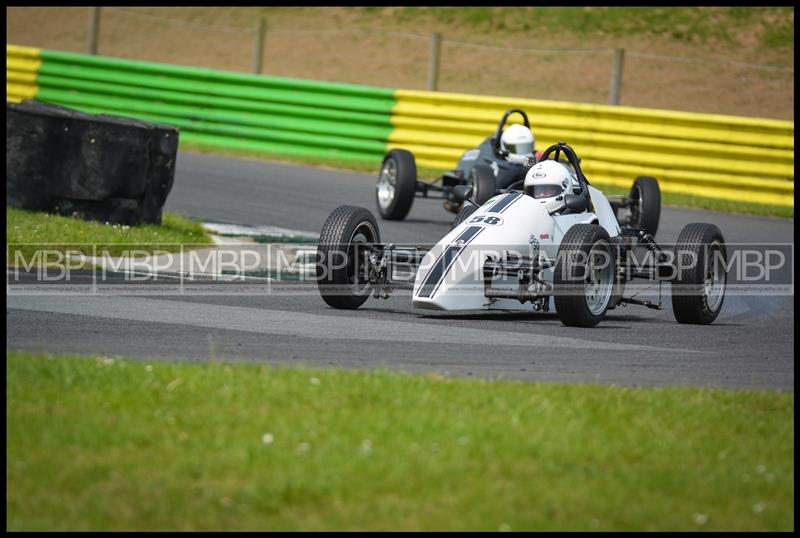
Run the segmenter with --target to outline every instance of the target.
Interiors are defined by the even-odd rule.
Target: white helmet
[[[506,159],[510,162],[522,164],[524,157],[533,155],[535,138],[531,130],[523,125],[519,124],[513,124],[503,131],[500,142],[500,147],[508,153]]]
[[[577,176],[565,165],[557,161],[548,159],[535,164],[526,174],[524,182],[524,192],[543,203],[549,212],[563,204],[563,195],[573,193],[578,184]]]

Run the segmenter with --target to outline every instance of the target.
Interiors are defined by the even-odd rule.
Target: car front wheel
[[[379,213],[385,220],[403,220],[409,212],[415,196],[417,177],[417,171],[415,159],[411,152],[401,149],[392,149],[385,155],[376,187],[376,201]]]
[[[316,275],[318,287],[323,300],[330,306],[340,309],[355,309],[362,305],[369,297],[371,289],[368,277],[369,267],[369,247],[380,242],[378,224],[369,210],[361,207],[343,205],[334,210],[323,225],[317,250]]]
[[[553,281],[555,306],[558,317],[564,325],[580,327],[593,327],[603,319],[610,305],[614,288],[616,273],[616,260],[610,237],[603,227],[593,224],[576,224],[571,227],[564,236],[558,251]]]

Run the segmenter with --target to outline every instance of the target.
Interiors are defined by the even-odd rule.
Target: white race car
[[[727,277],[727,256],[723,234],[712,224],[694,223],[684,226],[672,251],[661,248],[647,230],[619,224],[618,211],[601,191],[591,186],[581,170],[578,156],[562,141],[546,150],[539,161],[532,160],[522,185],[514,184],[479,207],[469,208],[449,233],[431,248],[381,244],[377,220],[367,209],[344,205],[333,211],[322,228],[317,254],[316,278],[323,300],[333,308],[355,309],[371,296],[387,298],[394,288],[413,289],[412,304],[416,308],[444,310],[476,310],[555,311],[564,325],[590,327],[600,322],[609,310],[621,305],[636,304],[660,310],[662,302],[643,301],[624,294],[631,279],[647,279],[655,285],[670,283],[674,316],[681,323],[710,324],[721,311]],[[469,204],[471,186],[456,186],[456,197]],[[569,165],[562,164],[562,153]]]

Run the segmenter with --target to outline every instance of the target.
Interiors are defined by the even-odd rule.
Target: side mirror
[[[588,203],[586,197],[579,195],[572,194],[568,194],[564,196],[564,201],[565,207],[574,211],[578,212],[582,212],[586,211],[588,207]]]
[[[464,202],[470,199],[473,193],[473,186],[469,185],[458,185],[454,187],[453,194],[453,200],[456,202]]]

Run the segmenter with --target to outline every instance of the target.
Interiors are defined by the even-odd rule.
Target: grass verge
[[[27,260],[38,250],[43,248],[62,253],[68,250],[77,251],[87,255],[93,255],[93,245],[97,245],[112,256],[120,255],[124,250],[132,248],[148,249],[157,248],[164,251],[178,251],[181,245],[202,244],[210,244],[211,240],[199,221],[168,212],[164,212],[161,225],[153,225],[149,224],[137,226],[114,225],[41,212],[27,211],[7,206],[7,245],[14,245],[13,250]],[[9,264],[14,258],[14,253],[10,253]]]
[[[229,149],[223,149],[195,143],[181,142],[180,150],[189,152],[248,158],[265,161],[321,167],[326,168],[372,174],[377,174],[380,167],[380,161],[362,161],[334,160],[318,157],[294,156]],[[706,209],[716,211],[788,218],[794,218],[794,208],[782,206],[716,199],[680,194],[662,192],[662,204],[667,205]],[[418,166],[418,177],[432,179],[440,176],[445,170],[428,167]],[[627,194],[630,189],[599,184],[592,184],[608,194]]]
[[[558,28],[560,32],[582,35],[610,35],[627,38],[632,35],[663,36],[678,41],[698,43],[718,42],[737,43],[746,32],[760,49],[787,49],[793,46],[794,33],[792,8],[786,7],[754,8],[750,7],[638,7],[545,7],[509,9],[493,7],[476,7],[456,9],[445,7],[407,7],[399,9],[396,18],[399,22],[420,24],[428,18],[454,25],[492,33],[530,31],[537,28]],[[387,8],[367,8],[378,14]]]
[[[461,379],[376,371],[318,370],[245,364],[151,362],[99,357],[59,357],[11,351],[7,363],[7,527],[12,530],[188,529],[380,529],[791,530],[794,526],[793,394],[774,391],[715,390],[700,388],[634,388]]]

